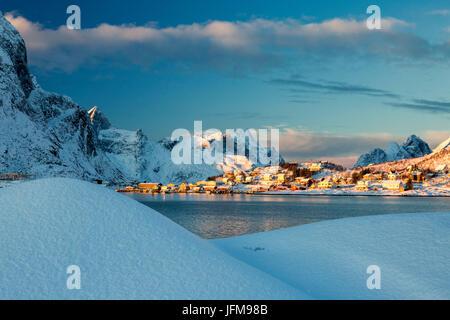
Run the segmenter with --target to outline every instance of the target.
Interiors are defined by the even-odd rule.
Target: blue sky
[[[341,1],[201,1],[94,1],[13,1],[5,0],[0,8],[23,35],[27,44],[31,69],[44,89],[69,95],[78,103],[86,108],[96,105],[104,112],[115,126],[133,130],[141,128],[153,139],[164,138],[177,128],[193,129],[193,120],[203,120],[204,128],[251,128],[278,127],[282,130],[281,151],[286,158],[299,160],[325,158],[348,164],[359,154],[377,146],[384,147],[391,139],[400,142],[414,132],[434,145],[450,135],[450,96],[448,92],[450,51],[450,4],[446,1]],[[69,4],[79,4],[82,15],[82,29],[69,31],[64,26],[67,18],[66,9]],[[365,27],[366,9],[371,3],[381,7],[382,30],[369,30]]]

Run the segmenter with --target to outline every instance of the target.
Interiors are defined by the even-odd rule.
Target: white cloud
[[[372,31],[367,29],[364,21],[337,18],[317,23],[304,23],[295,19],[274,20],[258,19],[247,21],[212,21],[172,27],[160,28],[152,24],[142,26],[102,24],[96,27],[77,30],[69,30],[64,26],[54,29],[49,29],[38,23],[30,21],[23,17],[9,13],[5,16],[19,31],[25,40],[29,52],[30,64],[43,68],[71,71],[83,65],[112,61],[127,64],[131,63],[148,67],[162,60],[229,71],[256,70],[280,66],[294,59],[313,57],[334,57],[339,55],[347,57],[357,57],[371,55],[387,58],[394,57],[424,57],[432,55],[433,49],[428,42],[411,34],[396,32],[398,27],[410,26],[406,22],[393,18],[387,18],[382,21],[383,31]]]
[[[437,10],[433,10],[428,12],[428,14],[435,15],[440,15],[445,16],[450,15],[450,10],[446,9],[441,9]]]
[[[429,131],[425,131],[423,135],[423,139],[428,143],[432,150],[436,147],[441,143],[449,138],[450,138],[450,131],[427,130]]]
[[[314,132],[298,127],[300,128],[285,128],[280,131],[280,153],[288,160],[296,161],[301,160],[329,160],[350,167],[354,164],[360,155],[368,152],[374,148],[379,148],[384,149],[390,142],[395,141],[399,143],[403,143],[407,137],[401,137],[386,133],[342,135],[337,135],[324,132]],[[427,131],[420,133],[420,137],[429,144],[431,150],[450,137],[450,131],[436,131]]]
[[[346,158],[350,157],[354,158],[362,154],[367,152],[376,147],[386,147],[391,141],[402,140],[387,133],[371,134],[337,135],[324,132],[315,132],[303,129],[285,128],[280,134],[280,152],[288,158],[307,159],[330,158]]]

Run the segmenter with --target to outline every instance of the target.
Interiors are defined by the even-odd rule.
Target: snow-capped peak
[[[141,130],[133,131],[123,130],[112,127],[108,120],[96,106],[88,111],[78,105],[67,96],[47,92],[40,88],[35,78],[29,73],[25,43],[19,33],[5,18],[0,16],[0,172],[15,172],[33,175],[37,177],[60,176],[88,179],[101,179],[110,181],[137,180],[157,181],[165,183],[170,182],[196,181],[220,174],[227,170],[246,170],[257,164],[249,160],[247,143],[244,156],[236,157],[225,153],[223,163],[190,165],[176,165],[171,158],[171,150],[178,142],[164,140],[160,142],[150,141]],[[194,145],[212,150],[223,146],[220,140],[228,138],[219,133],[207,134],[202,132],[200,136],[194,136]],[[274,149],[256,147],[269,154],[274,154]]]
[[[95,106],[89,110],[88,113],[90,117],[91,122],[94,122],[94,118],[97,110],[98,109],[97,106]]]
[[[414,134],[410,136],[409,136],[406,141],[402,146],[409,154],[411,158],[423,156],[432,152],[432,151],[427,143],[415,135]]]
[[[440,151],[449,147],[450,147],[450,138],[448,138],[448,139],[444,141],[440,144],[434,149],[433,148],[433,153],[435,153],[440,152]]]
[[[417,136],[413,134],[414,135],[409,136],[405,142],[400,146],[397,142],[392,142],[387,146],[385,150],[378,148],[373,149],[368,153],[361,155],[357,162],[356,161],[355,167],[362,167],[366,166],[370,164],[376,164],[391,161],[395,161],[419,157],[429,154],[432,152],[430,148],[427,143]]]

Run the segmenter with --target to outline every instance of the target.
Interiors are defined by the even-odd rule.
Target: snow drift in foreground
[[[450,299],[450,213],[420,213],[361,217],[327,221],[269,232],[226,239],[211,240],[213,243],[235,257],[284,281],[318,299]],[[369,276],[366,272],[369,265],[378,265],[381,270],[381,290],[369,290],[365,284]]]
[[[329,221],[258,234],[210,241],[199,238],[155,211],[129,198],[97,185],[72,179],[54,178],[27,182],[0,189],[0,299],[237,299],[302,299],[309,298],[352,299],[398,299],[450,299],[450,213],[408,214],[362,217]],[[369,290],[366,286],[368,265],[378,265],[381,269],[381,290]],[[81,290],[68,290],[66,269],[72,264],[81,268]]]
[[[298,290],[222,252],[206,240],[202,240],[153,210],[133,200],[102,187],[81,181],[60,178],[31,181],[0,190],[0,299],[198,299],[300,299],[308,297]],[[81,270],[81,290],[68,290],[66,286],[68,275],[65,270],[71,265],[78,265]]]

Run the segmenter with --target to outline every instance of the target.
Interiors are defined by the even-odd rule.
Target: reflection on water
[[[360,216],[395,213],[428,212],[450,211],[450,198],[422,198],[388,197],[302,196],[296,196],[248,195],[244,194],[226,195],[184,194],[157,194],[153,195],[131,194],[129,196],[161,213],[190,231],[204,238],[219,238],[266,231],[300,225],[324,220]]]

